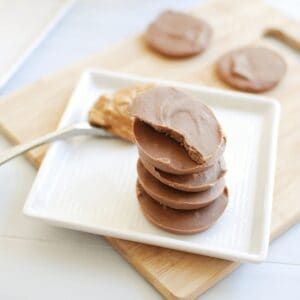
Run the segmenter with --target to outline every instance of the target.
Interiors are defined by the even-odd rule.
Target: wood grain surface
[[[0,106],[0,122],[2,132],[14,143],[24,142],[55,129],[73,89],[82,71],[88,67],[97,67],[137,74],[223,88],[229,88],[215,76],[215,62],[224,52],[240,46],[250,45],[265,45],[276,50],[284,57],[288,65],[288,72],[279,86],[267,94],[277,99],[282,104],[282,113],[279,138],[279,147],[272,219],[272,238],[276,237],[300,220],[300,204],[298,197],[300,190],[300,139],[299,135],[300,119],[298,115],[300,110],[299,92],[300,80],[300,25],[258,1],[219,0],[210,2],[206,5],[194,8],[190,13],[202,17],[210,23],[214,30],[213,40],[208,50],[200,56],[181,60],[168,59],[154,53],[145,46],[142,36],[133,37],[118,44],[99,54],[94,55],[49,77],[40,80],[22,90],[1,99]],[[168,299],[192,299],[201,294],[240,265],[234,262],[145,245],[116,239],[108,238],[109,242],[152,284]],[[28,157],[37,168],[40,164],[46,149],[42,147],[31,152]]]

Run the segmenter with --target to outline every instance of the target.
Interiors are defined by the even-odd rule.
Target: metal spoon
[[[77,136],[83,135],[105,137],[105,138],[114,136],[103,129],[91,126],[89,123],[78,123],[58,130],[47,134],[43,136],[26,143],[18,145],[7,150],[4,150],[0,155],[0,165],[1,165],[14,158],[36,147],[61,139]]]

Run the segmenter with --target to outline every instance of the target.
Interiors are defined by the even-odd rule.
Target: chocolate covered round
[[[150,174],[162,183],[177,190],[188,192],[200,192],[205,191],[211,188],[218,183],[221,178],[225,175],[226,171],[225,161],[224,161],[223,157],[216,163],[212,166],[198,173],[182,175],[176,175],[167,173],[156,168],[147,161],[144,157],[140,155],[140,158],[144,166]]]
[[[271,89],[277,85],[284,75],[286,71],[286,64],[282,57],[270,49],[261,47],[249,47],[247,48],[243,48],[232,51],[224,55],[219,61],[217,65],[217,72],[221,79],[228,84],[237,89],[244,91],[257,93],[266,91]]]
[[[149,26],[145,34],[145,39],[149,46],[160,53],[170,57],[187,57],[201,53],[208,46],[212,33],[210,26],[205,22],[198,18],[181,12],[169,11],[165,11],[158,16]]]
[[[134,120],[133,128],[136,144],[137,144],[140,156],[145,158],[158,169],[162,170],[171,174],[188,174],[200,171],[207,166],[205,165],[199,165],[189,157],[185,149],[177,142],[172,138],[166,135],[159,132],[149,125],[138,119]]]
[[[220,216],[221,216],[227,205],[228,199],[227,189],[225,188],[224,193],[209,205],[203,208],[192,210],[178,210],[166,207],[153,200],[144,190],[141,185],[137,181],[137,197],[145,217],[153,224],[167,231],[178,234],[190,234],[203,231],[207,229],[215,223]]]
[[[223,178],[216,182],[214,186],[207,190],[203,192],[190,193],[176,190],[162,183],[149,173],[143,165],[140,159],[137,164],[138,180],[141,185],[147,194],[155,200],[161,204],[170,207],[170,208],[186,210],[196,209],[207,206],[211,203],[222,194],[225,187],[225,182]]]
[[[184,148],[190,158],[195,162],[194,167],[190,162],[188,168],[194,172],[215,162],[223,152],[226,142],[225,138],[220,125],[212,111],[208,107],[192,96],[180,90],[170,87],[156,87],[139,95],[134,99],[129,107],[129,113],[138,119],[134,125],[134,132],[137,143],[141,150],[152,159],[164,165],[164,171],[176,174],[185,174],[188,172],[172,172],[171,157],[167,157],[173,152],[170,149],[167,154],[163,152],[167,149],[161,147],[160,153],[161,157],[157,157],[157,152],[154,156],[150,154],[151,149],[149,139],[147,138],[142,139],[141,133],[137,130],[141,130],[142,124],[140,120],[150,125],[157,131],[170,137],[169,140],[176,140],[181,148]],[[158,136],[153,134],[153,138],[151,138],[151,144]],[[161,142],[165,138],[167,144],[167,138],[162,135]],[[170,171],[166,169],[170,167]]]

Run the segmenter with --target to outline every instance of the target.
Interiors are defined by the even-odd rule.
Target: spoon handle
[[[82,135],[93,135],[105,137],[109,137],[110,135],[105,133],[102,129],[98,129],[93,127],[89,125],[83,125],[79,124],[57,130],[53,132],[46,134],[31,141],[15,146],[0,153],[0,166],[10,160],[36,147],[61,139]]]

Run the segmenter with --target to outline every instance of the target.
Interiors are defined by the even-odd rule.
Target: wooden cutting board
[[[0,121],[2,130],[12,142],[17,143],[26,141],[55,129],[73,88],[77,81],[82,70],[87,67],[99,67],[143,75],[226,88],[215,76],[214,63],[219,56],[228,50],[248,44],[263,45],[274,48],[284,56],[288,64],[288,71],[282,83],[269,94],[279,100],[282,106],[282,115],[279,139],[279,148],[272,220],[272,238],[276,237],[300,220],[300,203],[298,199],[300,192],[300,136],[299,132],[300,122],[299,114],[300,108],[299,94],[300,80],[300,46],[300,25],[258,1],[218,0],[193,9],[192,13],[207,20],[214,27],[214,35],[210,48],[201,56],[180,60],[166,59],[150,51],[144,44],[140,36],[128,39],[102,53],[92,56],[56,74],[42,79],[22,90],[1,99],[0,106]],[[205,291],[237,267],[238,263],[130,242],[108,238],[108,240],[121,254],[167,298],[178,299],[192,299]],[[46,148],[40,148],[30,153],[29,158],[36,167],[39,167]]]

